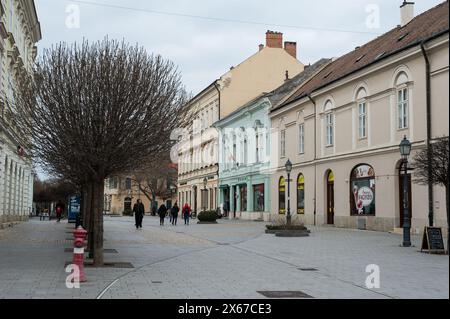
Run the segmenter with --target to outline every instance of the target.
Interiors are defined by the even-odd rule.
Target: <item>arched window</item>
[[[409,80],[407,75],[404,71],[398,74],[395,82],[397,91],[397,115],[398,129],[405,129],[409,127],[409,89],[407,85]]]
[[[124,214],[128,214],[132,213],[132,209],[131,207],[132,203],[132,199],[129,197],[128,197],[124,199]]]
[[[334,115],[332,112],[333,104],[331,100],[327,100],[324,107],[325,116],[326,134],[326,146],[333,146],[334,144]]]
[[[297,213],[300,214],[304,214],[305,212],[305,179],[303,174],[299,174],[297,181]]]
[[[375,215],[375,173],[373,168],[369,165],[365,164],[361,164],[354,168],[351,174],[351,186],[350,193],[351,211],[351,215]]]
[[[285,214],[286,212],[286,181],[284,177],[281,177],[279,181],[279,214]]]

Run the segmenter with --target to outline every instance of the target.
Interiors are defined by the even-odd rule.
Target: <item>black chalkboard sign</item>
[[[425,227],[422,244],[422,248],[421,251],[425,251],[431,253],[445,253],[444,240],[443,242],[442,228],[434,227]]]

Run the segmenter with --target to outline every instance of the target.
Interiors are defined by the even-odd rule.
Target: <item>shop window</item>
[[[375,174],[374,170],[371,166],[364,164],[358,166],[352,171],[351,176],[351,192],[350,196],[351,208],[351,215],[375,215]]]
[[[247,212],[247,187],[248,186],[244,185],[240,187],[240,203],[241,211],[245,212],[246,210]]]
[[[264,188],[264,184],[259,184],[261,185],[256,185],[252,188],[254,188],[254,211],[257,212],[265,212],[264,199],[265,194],[264,193],[265,189]]]
[[[286,181],[284,177],[281,177],[279,183],[279,214],[285,214],[286,212]]]
[[[305,212],[305,181],[303,173],[298,176],[297,185],[297,213],[300,214],[304,214]]]

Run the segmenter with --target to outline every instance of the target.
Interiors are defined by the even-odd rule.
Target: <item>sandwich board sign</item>
[[[423,237],[421,252],[425,252],[437,254],[445,254],[445,250],[442,232],[442,228],[434,227],[425,227]]]

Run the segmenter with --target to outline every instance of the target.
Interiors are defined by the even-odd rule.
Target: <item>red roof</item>
[[[392,55],[419,44],[423,41],[434,37],[449,31],[449,8],[448,1],[446,1],[414,18],[411,22],[402,27],[397,27],[372,41],[337,59],[327,66],[290,97],[283,105],[286,105],[309,94],[368,66],[378,62]]]

